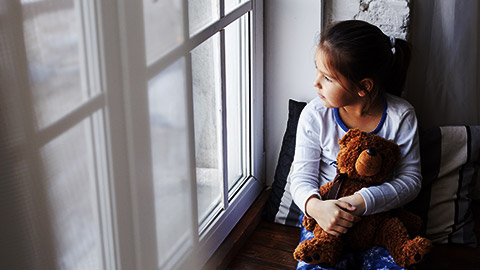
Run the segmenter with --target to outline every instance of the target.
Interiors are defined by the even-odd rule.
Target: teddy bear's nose
[[[380,170],[381,169],[382,161],[381,155],[378,155],[377,151],[375,149],[371,148],[361,152],[355,164],[355,168],[358,174],[364,176],[373,176],[377,174]]]

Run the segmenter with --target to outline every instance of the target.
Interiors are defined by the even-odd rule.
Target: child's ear
[[[365,91],[370,92],[373,88],[374,83],[372,79],[370,78],[365,78],[360,81],[361,87],[362,85],[362,90],[361,90],[358,92],[359,96],[363,97],[366,94]]]

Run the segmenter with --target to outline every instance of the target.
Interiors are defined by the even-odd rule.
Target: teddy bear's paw
[[[404,263],[400,266],[407,267],[414,264],[420,263],[423,259],[430,251],[432,246],[431,241],[422,237],[418,236],[413,239],[409,241],[405,244],[403,249],[404,253]]]
[[[311,231],[313,231],[317,223],[316,223],[315,219],[311,218],[312,219],[306,218],[304,215],[303,222],[303,226],[304,226],[306,230]]]
[[[294,253],[294,258],[298,261],[303,261],[309,264],[322,264],[335,265],[340,258],[341,253],[341,249],[337,246],[335,247],[331,245],[331,241],[326,243],[314,238],[310,240],[312,241],[307,240],[301,243],[296,249]]]

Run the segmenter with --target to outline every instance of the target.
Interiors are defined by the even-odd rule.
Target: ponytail
[[[411,58],[411,46],[406,40],[396,38],[392,48],[393,58],[393,62],[390,71],[389,78],[386,83],[385,87],[387,92],[397,96],[400,96],[403,90],[407,73]]]

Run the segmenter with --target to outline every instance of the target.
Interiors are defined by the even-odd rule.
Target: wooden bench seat
[[[233,260],[230,265],[229,269],[296,269],[297,262],[293,257],[293,251],[298,244],[300,237],[300,228],[276,224],[265,221],[262,220],[244,246]]]
[[[271,223],[263,220],[257,220],[255,227],[249,235],[247,240],[243,241],[244,243],[228,261],[230,262],[227,267],[215,269],[229,269],[233,270],[238,269],[295,269],[297,264],[293,258],[292,254],[300,239],[300,228],[293,227]],[[459,246],[445,245],[436,245],[424,262],[414,267],[414,269],[424,270],[435,269],[480,269],[480,247],[474,248],[468,248]],[[480,241],[480,201],[473,201],[472,207],[474,212],[475,225],[475,233]],[[257,214],[261,213],[257,209]]]

